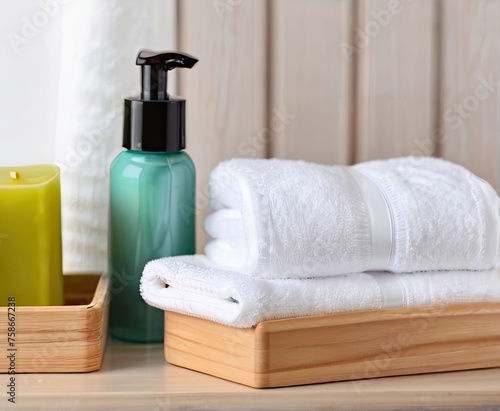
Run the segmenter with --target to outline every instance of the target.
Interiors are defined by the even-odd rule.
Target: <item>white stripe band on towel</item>
[[[372,250],[371,258],[370,269],[374,271],[381,270],[386,270],[389,265],[391,259],[393,243],[393,234],[391,213],[385,197],[378,186],[368,177],[351,167],[345,167],[356,182],[362,194],[369,218],[370,222]]]
[[[405,297],[407,294],[403,289],[398,278],[398,276],[393,273],[385,272],[367,272],[367,274],[374,278],[377,282],[380,288],[381,294],[382,294],[383,308],[398,308],[407,306],[407,302]]]

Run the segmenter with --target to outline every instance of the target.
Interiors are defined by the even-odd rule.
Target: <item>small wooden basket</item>
[[[16,373],[80,372],[97,371],[101,366],[102,358],[106,343],[108,310],[108,279],[104,276],[95,274],[75,275],[64,275],[65,306],[15,307],[15,326],[13,345],[9,344],[8,333],[9,329],[7,307],[0,307],[0,373],[7,373],[12,364]],[[7,357],[13,353],[13,364]]]
[[[265,321],[250,329],[240,329],[226,326],[206,320],[169,312],[165,312],[165,358],[170,363],[257,388],[277,387],[346,380],[355,380],[379,377],[496,367],[500,365],[500,303],[475,303],[462,305],[373,310],[269,321]]]

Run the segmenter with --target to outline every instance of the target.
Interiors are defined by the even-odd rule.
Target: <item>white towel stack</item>
[[[477,301],[500,301],[500,272],[494,269],[500,254],[500,199],[492,187],[462,167],[439,159],[407,157],[362,163],[352,167],[318,165],[301,161],[234,159],[221,163],[210,175],[211,204],[215,211],[205,220],[205,230],[214,238],[205,248],[206,256],[184,256],[167,258],[151,262],[145,267],[140,292],[149,304],[164,309],[205,318],[236,327],[251,327],[262,320],[386,307],[446,304]]]

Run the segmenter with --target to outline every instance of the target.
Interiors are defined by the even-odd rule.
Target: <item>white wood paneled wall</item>
[[[405,1],[369,0],[357,1],[357,10],[355,45],[358,50],[355,103],[355,161],[363,161],[376,158],[386,158],[410,154],[427,155],[435,155],[435,144],[431,138],[432,131],[437,125],[437,52],[437,15],[438,3],[434,0]],[[365,34],[364,38],[359,33],[359,29]]]
[[[493,184],[498,190],[500,186],[500,12],[500,1],[492,0],[444,0],[442,7],[442,68],[440,77],[441,81],[441,118],[440,155],[465,166],[478,175]]]
[[[272,138],[270,142],[270,156],[282,158],[304,159],[327,164],[348,164],[351,160],[350,144],[352,111],[352,63],[344,57],[340,45],[351,42],[351,32],[353,5],[352,0],[316,0],[307,4],[302,0],[275,0],[270,2],[269,15],[269,25],[270,29],[268,44],[270,50],[268,86],[270,91],[269,98],[268,116],[275,117],[275,111],[286,111],[290,117],[288,123],[272,131]]]
[[[406,155],[437,155],[462,164],[499,189],[500,182],[500,0],[177,0],[179,49],[191,53],[201,60],[193,70],[180,73],[180,94],[188,99],[188,149],[195,161],[198,174],[198,251],[207,240],[201,229],[201,222],[209,211],[206,188],[208,172],[220,161],[232,157],[274,157],[300,159],[329,164],[347,164],[372,159]]]
[[[209,212],[207,179],[210,171],[218,162],[231,157],[265,157],[267,152],[267,141],[261,138],[261,132],[266,126],[267,110],[266,61],[267,48],[266,41],[266,4],[264,0],[241,1],[229,1],[183,0],[178,2],[179,22],[178,20],[180,50],[186,51],[199,59],[199,63],[186,73],[180,73],[180,94],[187,98],[187,148],[195,163],[197,172],[196,212],[197,224],[197,242],[199,251],[208,238],[203,231],[201,223]]]

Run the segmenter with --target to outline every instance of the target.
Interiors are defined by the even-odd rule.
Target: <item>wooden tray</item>
[[[278,320],[262,322],[252,329],[238,329],[201,319],[169,312],[165,316],[165,358],[170,363],[257,388],[276,387],[346,380],[353,380],[389,376],[496,367],[500,365],[500,303],[475,303],[463,305],[374,310]]]
[[[106,341],[108,310],[108,279],[96,274],[64,275],[65,306],[15,307],[15,328],[14,347],[10,346],[8,340],[7,307],[0,307],[0,373],[7,373],[10,365],[7,355],[15,352],[15,373],[79,372],[95,371],[100,368]]]

